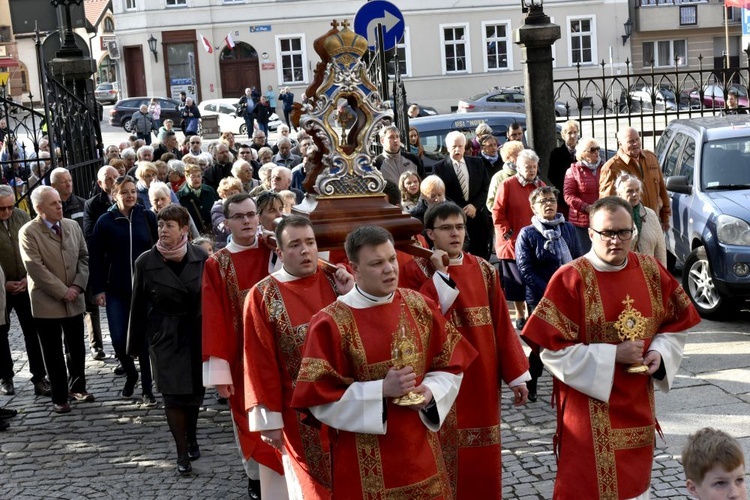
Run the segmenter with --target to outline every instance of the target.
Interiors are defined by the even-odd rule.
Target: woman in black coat
[[[188,243],[189,217],[186,208],[173,204],[162,209],[158,215],[158,242],[152,249],[144,253],[136,260],[128,337],[128,354],[136,354],[145,337],[148,343],[154,378],[158,390],[162,393],[167,420],[177,448],[179,474],[186,475],[192,471],[190,461],[201,457],[196,434],[199,408],[203,400],[201,334],[201,288],[203,268],[208,255],[202,248]]]

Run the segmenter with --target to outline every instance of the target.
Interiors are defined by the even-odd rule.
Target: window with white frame
[[[469,28],[468,24],[462,24],[460,25],[440,25],[441,40],[442,48],[442,68],[444,74],[457,73],[471,73],[469,33]]]
[[[568,17],[569,49],[569,58],[571,65],[579,64],[594,64],[597,58],[596,45],[595,21],[594,17]]]
[[[136,8],[136,6],[137,0],[124,0],[125,6],[125,10],[135,10]]]
[[[303,83],[307,81],[306,52],[304,35],[285,35],[276,37],[277,51],[280,63],[278,69],[279,81],[283,84],[292,84]]]
[[[652,60],[655,67],[683,66],[687,65],[687,44],[684,38],[679,40],[664,40],[652,42],[644,42],[642,46],[643,48],[643,66],[647,68],[651,66]]]
[[[512,69],[512,63],[511,59],[512,55],[511,34],[510,21],[490,21],[482,23],[483,31],[484,67],[485,71],[503,70]]]
[[[187,0],[166,0],[166,6],[169,7],[186,6],[187,4]]]
[[[403,36],[401,40],[394,49],[398,57],[398,64],[401,77],[411,77],[411,71],[410,48],[409,29],[410,28],[406,27]],[[390,77],[394,77],[396,69],[396,61],[394,56],[388,60],[387,67],[387,72]]]

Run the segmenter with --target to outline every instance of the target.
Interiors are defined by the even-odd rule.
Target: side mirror
[[[669,191],[675,192],[683,194],[692,194],[692,187],[688,184],[686,176],[670,176],[665,180],[666,188]]]

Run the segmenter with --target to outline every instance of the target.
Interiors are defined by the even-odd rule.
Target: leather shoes
[[[38,382],[34,383],[34,391],[35,395],[40,396],[46,396],[48,397],[52,395],[50,382],[46,378]]]
[[[7,430],[10,426],[10,423],[6,420],[0,420],[0,432],[3,431]]]
[[[188,443],[187,450],[188,448],[188,456],[191,461],[197,460],[199,459],[201,455],[199,445],[196,443]]]
[[[12,409],[0,408],[0,420],[6,420],[14,417],[18,414],[18,410]]]
[[[61,405],[55,404],[53,406],[53,410],[55,413],[62,414],[71,412],[71,408],[69,404],[65,403]]]
[[[538,399],[538,397],[536,393],[533,393],[529,392],[527,398],[528,401],[531,402],[536,402]]]
[[[189,457],[186,455],[178,457],[177,463],[177,469],[179,474],[183,476],[189,475],[192,471],[192,468]]]
[[[122,376],[126,374],[125,370],[122,366],[122,365],[118,363],[118,364],[114,369],[113,371],[116,376]]]
[[[95,401],[95,397],[91,394],[87,392],[71,392],[68,397],[74,400],[80,402],[91,402]]]
[[[136,374],[132,377],[127,377],[125,385],[121,392],[121,399],[130,399],[133,395],[135,386],[138,380],[138,376],[136,371]]]
[[[260,480],[248,479],[248,495],[251,500],[261,500],[261,493]]]
[[[12,379],[7,380],[0,380],[0,394],[10,396],[15,395],[15,390],[14,385]]]
[[[102,360],[106,358],[106,354],[104,353],[103,349],[99,348],[92,348],[91,351],[91,356],[93,360]]]

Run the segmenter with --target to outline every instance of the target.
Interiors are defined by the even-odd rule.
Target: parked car
[[[723,85],[713,84],[705,86],[702,99],[703,106],[707,108],[725,108],[725,88]],[[727,94],[732,89],[738,93],[738,102],[739,106],[746,107],[750,106],[750,101],[746,87],[732,83],[726,90]],[[701,101],[700,94],[697,89],[690,93],[691,98]]]
[[[500,146],[506,141],[506,133],[511,123],[519,123],[525,130],[526,118],[525,114],[504,112],[481,112],[468,115],[455,113],[413,118],[409,120],[409,124],[417,129],[420,135],[420,141],[424,149],[423,163],[426,171],[430,173],[434,164],[448,156],[444,141],[446,135],[451,131],[458,130],[464,133],[469,140],[473,139],[476,127],[482,123],[486,123],[493,129],[493,134],[497,136]]]
[[[117,102],[119,93],[119,86],[117,82],[103,82],[98,85],[95,90],[95,98],[99,103],[106,104],[113,104]]]
[[[523,89],[519,88],[500,88],[478,94],[470,98],[459,100],[457,112],[462,113],[489,111],[495,111],[525,113],[525,95]],[[567,116],[567,111],[565,103],[559,102],[555,102],[555,112],[556,116]]]
[[[225,99],[218,99],[206,100],[199,103],[198,107],[202,116],[211,115],[218,115],[218,122],[221,132],[230,131],[236,135],[247,135],[246,125],[244,118],[236,116],[236,105],[239,99]],[[281,121],[275,112],[269,117],[269,131],[275,131],[281,123]]]
[[[724,117],[707,117],[673,120],[664,131],[656,149],[671,201],[672,216],[671,227],[666,236],[669,264],[683,268],[682,284],[700,314],[706,318],[721,319],[738,309],[738,301],[750,298],[750,205],[747,200],[750,196],[750,124],[747,116],[733,115]]]
[[[110,111],[109,124],[116,127],[120,126],[128,133],[132,132],[132,128],[130,121],[133,113],[139,110],[142,104],[148,105],[153,97],[133,97],[118,101]],[[174,128],[179,129],[181,118],[179,109],[180,101],[174,99],[162,97],[156,97],[161,108],[160,120],[172,119],[174,122]]]

